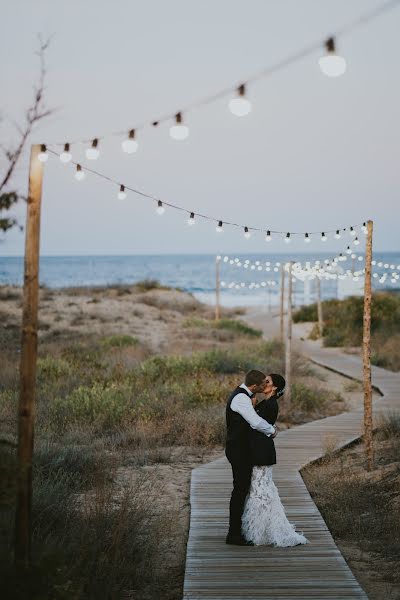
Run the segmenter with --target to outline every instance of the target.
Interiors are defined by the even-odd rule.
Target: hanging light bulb
[[[244,228],[244,236],[247,240],[248,239],[251,237],[251,234],[247,226],[245,227]]]
[[[352,252],[350,246],[348,246],[346,250],[346,253],[350,255]]]
[[[195,223],[195,216],[193,212],[191,212],[188,220],[188,224],[189,226],[193,226]]]
[[[246,93],[245,84],[243,84],[238,87],[237,91],[238,97],[234,98],[229,101],[229,108],[232,113],[236,116],[245,116],[251,112],[252,106],[249,100],[245,96]]]
[[[354,240],[354,245],[359,245],[360,243],[359,239],[358,238],[357,236]]]
[[[71,161],[72,159],[72,155],[70,151],[70,145],[71,144],[67,143],[64,145],[64,149],[63,151],[60,155],[60,161],[64,163],[67,163]]]
[[[117,196],[119,200],[125,200],[127,196],[126,192],[125,191],[125,186],[121,184],[120,187],[120,189]]]
[[[188,137],[189,133],[189,128],[182,124],[182,113],[180,112],[175,115],[175,125],[171,126],[170,131],[170,136],[174,139],[180,141],[184,140]]]
[[[336,230],[335,237],[336,239],[340,239],[341,237],[340,231],[338,230]]]
[[[354,228],[353,227],[352,225],[350,228],[350,235],[354,237],[355,235],[356,237],[356,232]]]
[[[322,242],[326,242],[327,241],[327,237],[325,233],[323,232],[322,231],[321,240]]]
[[[346,70],[346,62],[344,58],[336,54],[335,41],[333,37],[331,37],[326,40],[325,44],[326,54],[319,58],[319,65],[322,72],[326,75],[330,77],[336,77],[340,76],[344,74]]]
[[[289,244],[291,241],[291,237],[289,232],[288,232],[285,237],[285,243]]]
[[[40,151],[38,155],[38,160],[43,163],[48,161],[48,155],[46,145],[42,144],[41,147]]]
[[[157,214],[162,215],[165,211],[165,209],[163,205],[162,201],[158,200],[157,205],[157,206],[156,210]]]
[[[311,241],[311,239],[308,233],[305,233],[305,240],[304,238],[305,243],[310,243]]]
[[[79,181],[83,180],[85,178],[85,174],[80,164],[77,164],[76,167],[75,178]]]
[[[92,142],[91,147],[86,149],[86,155],[87,159],[92,160],[96,160],[99,156],[100,153],[98,147],[98,139],[94,138]]]
[[[267,242],[271,242],[272,237],[271,236],[271,232],[268,230],[266,234],[266,236],[265,241]]]
[[[136,140],[135,139],[135,129],[131,129],[128,134],[128,137],[124,140],[123,141],[121,145],[124,152],[130,154],[132,154],[136,152],[138,148],[138,144]]]
[[[216,228],[216,232],[221,233],[223,230],[223,222],[221,221],[219,221],[217,226]]]

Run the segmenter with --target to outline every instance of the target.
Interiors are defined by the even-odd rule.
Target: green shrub
[[[49,355],[42,358],[39,358],[37,363],[38,369],[38,374],[39,382],[41,378],[42,379],[55,379],[63,377],[68,376],[72,373],[72,368],[69,362],[63,358],[57,358]]]
[[[249,326],[245,323],[239,320],[225,319],[221,319],[223,320],[218,321],[218,328],[232,331],[238,334],[243,335],[260,338],[262,335],[262,331],[253,328]]]
[[[310,305],[306,305],[297,310],[293,312],[293,320],[295,323],[302,322],[314,322],[318,320],[317,311],[317,304],[312,304]]]
[[[107,348],[110,348],[119,347],[117,348],[136,346],[139,342],[137,338],[129,335],[113,335],[104,338],[100,341],[102,345]]]

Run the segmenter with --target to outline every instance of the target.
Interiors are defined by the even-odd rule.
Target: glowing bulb
[[[321,239],[322,242],[326,242],[327,241],[327,237],[324,232],[322,232]]]
[[[182,115],[180,112],[175,115],[175,123],[170,129],[170,135],[174,140],[183,141],[188,137],[189,133],[189,128],[182,124]]]
[[[362,228],[361,228],[363,233],[366,234],[368,233],[368,231],[366,223],[364,222],[362,226]]]
[[[195,223],[195,216],[193,212],[191,212],[188,220],[188,224],[189,226],[193,226]]]
[[[162,202],[159,200],[158,199],[157,206],[156,210],[157,214],[162,215],[165,211],[165,209]]]
[[[350,253],[352,252],[349,245],[346,250],[347,255],[348,254],[352,254]]]
[[[244,227],[244,236],[247,240],[248,239],[251,237],[251,234],[248,228],[249,227]]]
[[[76,167],[75,178],[79,181],[83,180],[85,178],[85,174],[80,164],[77,164]]]
[[[70,152],[70,145],[71,144],[67,143],[64,145],[64,149],[60,156],[60,161],[64,163],[67,163],[71,161],[72,159],[72,155]]]
[[[251,112],[252,106],[249,100],[245,96],[246,91],[245,90],[245,85],[243,84],[239,86],[237,91],[238,95],[237,97],[230,100],[229,103],[229,108],[233,115],[240,117],[248,115]]]
[[[221,233],[223,230],[223,222],[221,221],[219,221],[217,226],[216,228],[216,232]]]
[[[357,236],[354,240],[354,245],[359,245],[360,243],[359,239],[358,238]]]
[[[285,237],[285,243],[289,244],[291,241],[290,233],[288,232]]]
[[[265,241],[267,242],[271,242],[271,232],[269,231],[267,231]]]
[[[356,232],[352,226],[350,228],[350,235],[354,237],[356,234]]]
[[[98,158],[100,153],[98,149],[98,139],[94,139],[90,148],[86,149],[86,155],[87,159],[91,160],[95,160]]]
[[[121,184],[120,189],[117,196],[119,200],[123,200],[126,199],[127,195],[125,191],[125,186]]]
[[[122,149],[125,153],[132,154],[136,152],[138,148],[138,144],[136,140],[135,139],[135,130],[133,129],[129,131],[128,136],[121,144],[122,148]]]
[[[335,47],[335,42],[334,38],[330,38],[325,42],[326,54],[319,59],[319,65],[321,70],[326,76],[331,77],[336,77],[340,76],[344,74],[346,70],[346,62],[344,58],[336,54]]]
[[[38,160],[43,163],[48,161],[48,155],[46,145],[42,144],[41,147],[41,149],[38,155]]]
[[[311,241],[311,239],[308,233],[305,234],[305,240],[304,238],[305,243],[310,243]]]
[[[338,239],[342,238],[341,237],[340,231],[338,229],[335,234],[335,238]]]

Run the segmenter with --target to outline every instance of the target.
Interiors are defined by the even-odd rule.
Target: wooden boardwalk
[[[367,598],[338,549],[327,527],[302,480],[299,469],[323,455],[327,437],[335,436],[336,447],[341,447],[361,436],[363,411],[359,409],[351,412],[305,424],[280,433],[276,439],[278,463],[274,468],[274,478],[288,517],[309,540],[309,544],[292,548],[276,548],[268,546],[250,547],[226,546],[225,541],[228,525],[228,509],[232,483],[231,467],[224,457],[193,470],[191,484],[191,514],[184,585],[184,600],[253,599],[267,598],[282,599],[346,599]],[[355,379],[361,379],[361,362],[357,357],[344,355],[335,350],[319,349],[304,341],[303,352],[315,362]],[[374,401],[374,419],[379,413],[399,408],[400,375],[373,368],[373,384],[385,396]]]

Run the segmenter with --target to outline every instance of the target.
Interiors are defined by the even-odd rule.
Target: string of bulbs
[[[88,173],[108,182],[116,186],[117,190],[117,199],[122,201],[126,199],[129,191],[130,192],[150,200],[154,203],[157,215],[163,215],[165,211],[166,207],[180,211],[188,215],[187,222],[189,226],[195,225],[197,218],[216,223],[216,233],[222,233],[225,226],[229,226],[242,229],[244,237],[248,240],[251,236],[252,232],[259,232],[264,233],[266,242],[270,242],[275,235],[281,236],[283,240],[287,244],[291,242],[293,236],[303,236],[306,242],[311,241],[311,236],[319,236],[322,242],[328,241],[328,234],[333,234],[334,239],[340,239],[344,233],[348,232],[353,239],[354,245],[358,245],[360,241],[357,234],[357,229],[360,228],[363,233],[367,234],[367,228],[366,221],[358,224],[331,230],[308,232],[289,232],[253,227],[236,223],[193,211],[184,207],[168,202],[157,197],[125,184],[123,184],[99,171],[89,167],[82,165],[71,160],[68,164],[75,167],[75,179],[78,181],[83,181]],[[49,155],[60,157],[59,153],[42,145],[38,157],[41,162],[47,162]],[[347,247],[351,254],[350,246]]]
[[[244,117],[252,111],[252,105],[247,95],[248,86],[268,77],[315,53],[322,48],[324,53],[318,60],[319,67],[323,74],[332,78],[340,77],[345,73],[347,66],[345,58],[337,53],[337,39],[351,33],[356,29],[365,25],[383,14],[392,10],[398,6],[400,0],[390,0],[363,14],[325,39],[309,45],[290,55],[271,66],[265,68],[245,81],[231,86],[192,104],[183,109],[155,118],[148,122],[139,123],[122,131],[115,131],[108,134],[99,135],[91,139],[59,142],[53,145],[63,147],[63,151],[60,155],[61,162],[68,162],[72,160],[71,147],[75,144],[89,144],[86,150],[86,157],[90,160],[96,160],[100,153],[100,141],[107,137],[116,136],[124,136],[121,145],[123,151],[128,154],[135,154],[138,149],[137,132],[148,126],[157,127],[162,123],[172,121],[169,132],[172,139],[179,141],[187,140],[189,133],[189,129],[184,119],[188,112],[229,96],[228,106],[231,113],[238,117]]]

